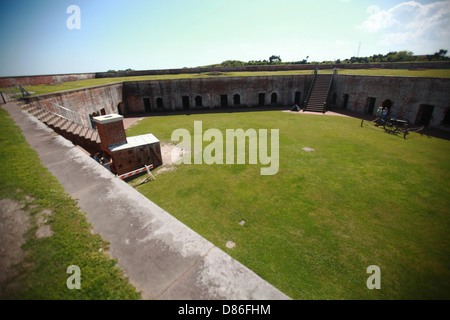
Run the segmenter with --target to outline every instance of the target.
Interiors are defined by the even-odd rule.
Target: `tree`
[[[442,49],[440,49],[438,53],[437,51],[438,56],[443,57],[445,57],[448,52],[448,50]]]
[[[282,61],[280,57],[281,56],[272,55],[273,56],[269,57],[269,61],[271,65],[274,61],[278,61],[280,64]]]

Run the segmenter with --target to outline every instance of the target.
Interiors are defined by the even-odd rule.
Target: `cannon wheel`
[[[394,124],[391,122],[385,122],[383,125],[384,130],[388,133],[392,134],[398,132],[399,130],[398,125]]]

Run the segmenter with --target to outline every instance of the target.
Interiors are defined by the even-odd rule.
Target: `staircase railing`
[[[323,113],[325,113],[327,109],[327,104],[328,96],[330,92],[331,88],[334,78],[335,75],[337,75],[337,70],[338,69],[334,68],[330,82],[328,87],[326,96],[325,97],[324,105],[323,109]]]
[[[53,111],[47,110],[49,112],[66,119],[70,121],[80,125],[86,127],[86,126],[83,122],[80,114],[74,111],[64,107],[56,104],[57,103],[52,103],[51,102]]]
[[[308,108],[307,107],[308,102],[310,98],[311,93],[314,86],[314,84],[316,80],[318,72],[318,68],[315,68],[314,71],[314,76],[310,87],[306,98],[304,102],[304,109]]]

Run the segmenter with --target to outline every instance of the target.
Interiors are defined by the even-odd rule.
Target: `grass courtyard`
[[[209,114],[147,117],[127,131],[128,136],[152,133],[162,142],[170,142],[173,129],[187,128],[193,136],[194,121],[202,121],[203,129],[216,128],[225,134],[226,129],[279,129],[279,172],[272,176],[260,176],[261,164],[226,165],[180,164],[172,171],[160,172],[155,180],[135,187],[142,193],[171,214],[294,299],[450,299],[450,239],[448,231],[450,226],[450,141],[410,133],[407,139],[360,126],[360,120],[347,117],[312,115],[274,111],[261,112]],[[381,290],[369,290],[366,286],[369,265],[378,265],[381,270]],[[232,250],[226,247],[227,240],[237,244]],[[312,152],[303,151],[303,147],[315,148]],[[210,142],[203,142],[204,149]]]

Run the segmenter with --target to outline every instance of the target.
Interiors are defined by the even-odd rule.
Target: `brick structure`
[[[93,118],[97,127],[101,142],[101,149],[111,157],[113,162],[111,167],[111,171],[119,175],[141,168],[145,165],[153,164],[154,169],[162,164],[162,158],[159,140],[152,134],[148,134],[127,138],[123,123],[123,116],[116,114],[110,114]]]
[[[101,140],[101,150],[110,154],[109,146],[114,145],[127,143],[126,135],[123,123],[123,116],[115,114],[108,115],[101,116],[97,117],[93,117]]]
[[[119,175],[144,167],[144,165],[148,165],[153,164],[154,169],[162,164],[162,160],[160,144],[159,140],[152,134],[142,135],[128,138],[126,144],[113,145],[109,147],[113,161],[112,171]]]

